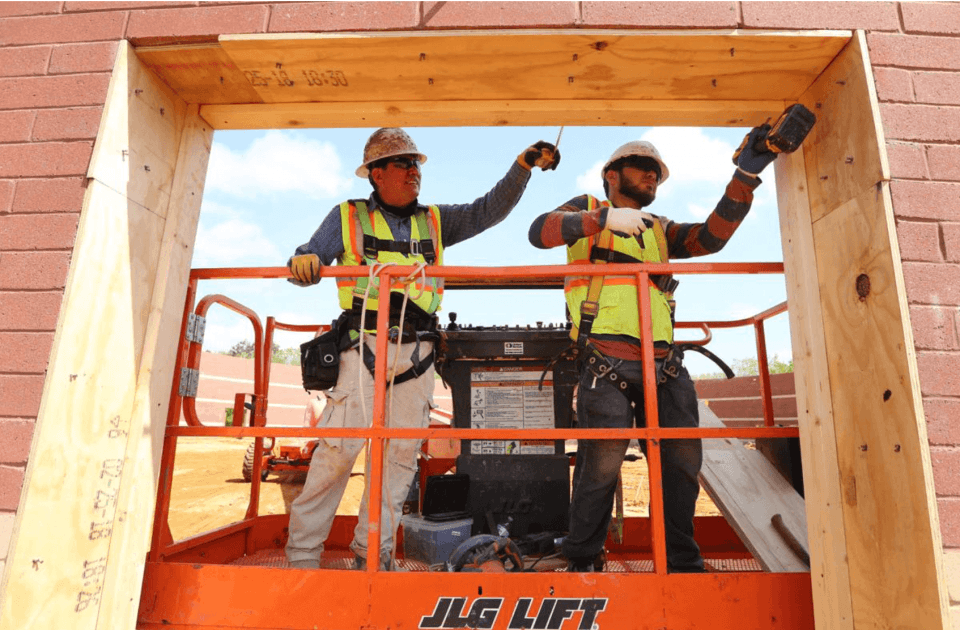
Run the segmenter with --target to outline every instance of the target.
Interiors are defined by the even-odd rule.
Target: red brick
[[[0,372],[15,373],[28,373],[43,374],[46,369],[52,346],[54,332],[0,332],[0,347],[4,347],[4,352],[0,356]]]
[[[32,111],[22,110],[17,111],[0,112],[0,143],[19,142],[24,142],[29,141],[36,113]]]
[[[82,174],[86,172],[92,152],[92,142],[81,141],[79,142],[56,142],[0,145],[0,177],[13,177],[47,175],[58,176]]]
[[[24,468],[20,467],[16,467],[0,466],[0,509],[11,510],[16,510],[18,506],[24,478]]]
[[[948,2],[900,2],[905,31],[910,32],[936,34],[955,34],[960,33],[960,5]]]
[[[22,2],[0,2],[0,17],[22,16],[59,13],[61,2],[57,1],[24,1]]]
[[[960,500],[952,498],[939,498],[937,501],[937,507],[940,524],[942,542],[945,548],[953,548],[960,547]]]
[[[82,207],[86,181],[84,177],[69,177],[67,178],[35,179],[26,179],[18,181],[16,193],[12,207],[13,212],[35,213],[40,212],[79,212]]]
[[[958,308],[910,306],[910,318],[914,336],[915,345],[916,349],[941,350],[953,350],[960,349],[960,338],[958,338],[957,323]]]
[[[960,262],[960,223],[942,223],[941,227],[944,237],[946,260],[950,262]]]
[[[960,445],[960,398],[928,398],[923,399],[924,414],[927,424],[928,439],[931,444],[946,445]]]
[[[418,2],[310,2],[308,3],[279,3],[274,5],[270,19],[268,31],[275,32],[318,31],[323,32],[352,30],[351,31],[402,29],[413,29],[420,25],[420,7]]]
[[[60,289],[64,288],[69,264],[70,254],[65,252],[14,252],[0,251],[0,290],[41,290]]]
[[[868,40],[871,62],[874,66],[895,66],[903,68],[934,69],[941,69],[945,70],[960,69],[960,38],[912,35],[904,35],[888,33],[868,33]]]
[[[11,180],[0,180],[0,215],[2,215],[10,212],[12,208],[16,184],[17,183]]]
[[[75,242],[79,213],[59,214],[10,214],[0,217],[0,238],[4,251],[28,251],[62,249],[72,250]]]
[[[906,181],[896,180],[890,183],[895,216],[899,219],[910,218],[952,220],[958,215],[956,210],[960,205],[960,184],[954,183],[919,181]]]
[[[118,47],[118,42],[109,41],[89,44],[66,44],[55,46],[52,51],[48,73],[55,74],[82,73],[106,71],[112,71]]]
[[[36,422],[23,419],[0,419],[0,459],[1,464],[25,464],[28,458]]]
[[[923,222],[899,221],[896,225],[902,260],[907,261],[942,262],[943,258],[940,248],[940,238],[939,225],[934,222]]]
[[[886,146],[892,177],[898,179],[924,179],[928,177],[927,166],[927,159],[922,145],[898,142],[888,142]]]
[[[909,304],[947,306],[955,306],[960,305],[960,265],[940,263],[903,262],[903,270]]]
[[[69,1],[64,3],[63,12],[65,13],[87,11],[94,11],[128,9],[141,9],[145,7],[197,6],[199,2],[193,1],[187,1],[181,2],[164,0],[146,1],[131,1],[127,2],[121,1],[87,1]]]
[[[914,85],[917,102],[936,104],[956,105],[960,104],[960,72],[915,72],[914,77]]]
[[[938,180],[960,181],[960,146],[956,145],[932,145],[927,147],[927,156],[931,178]]]
[[[607,2],[593,1],[582,3],[582,24],[589,26],[641,26],[667,28],[676,27],[699,28],[735,28],[739,25],[735,2]]]
[[[900,26],[896,2],[809,2],[791,1],[789,2],[741,2],[744,26],[748,28],[823,29],[862,29],[874,31],[898,31]]]
[[[937,496],[949,496],[953,497],[960,496],[960,450],[949,447],[931,447],[931,460],[935,489]]]
[[[15,330],[52,331],[56,328],[62,297],[62,291],[38,292],[6,291],[0,291],[0,328],[9,331]]]
[[[874,69],[874,76],[879,102],[914,102],[914,97],[911,71],[906,70],[880,67]]]
[[[960,107],[924,105],[880,104],[880,109],[882,121],[887,139],[938,142],[960,142]]]
[[[101,106],[105,101],[110,78],[110,73],[100,73],[28,78],[16,78],[0,79],[0,110],[94,105]]]
[[[16,417],[29,417],[36,418],[39,408],[44,380],[44,376],[38,375],[18,375],[0,374],[0,409],[5,416]]]
[[[576,2],[423,2],[423,25],[429,28],[444,27],[479,28],[516,27],[571,26],[576,24],[579,16]]]
[[[29,46],[23,47],[0,48],[0,77],[43,75],[46,71],[51,52],[51,46]],[[0,3],[1,8],[4,3]]]
[[[268,11],[268,6],[246,5],[172,9],[159,9],[132,11],[125,35],[130,39],[166,38],[173,37],[180,39],[202,38],[214,41],[220,34],[237,33],[257,33],[264,32]]]
[[[960,392],[960,352],[918,352],[917,356],[922,394],[936,396],[954,395]]]
[[[0,21],[0,40],[6,45],[81,42],[87,42],[109,40],[119,40],[123,38],[123,28],[126,17],[126,12],[101,12],[95,13],[16,18],[8,18]]]
[[[33,129],[32,140],[37,141],[96,139],[101,120],[102,107],[92,107],[90,108],[80,108],[41,110],[37,113],[37,119]]]

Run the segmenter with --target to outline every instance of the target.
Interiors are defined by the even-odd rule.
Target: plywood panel
[[[167,272],[161,261],[168,257],[161,245],[169,227],[164,219],[173,183],[116,157],[129,147],[132,154],[156,156],[173,171],[179,146],[180,130],[170,139],[171,125],[146,113],[169,101],[169,92],[160,82],[144,74],[127,43],[120,44],[101,131],[94,149],[95,161],[85,196],[62,309],[45,384],[4,586],[0,628],[68,628],[79,629],[133,627],[135,614],[118,624],[104,627],[104,601],[137,591],[139,574],[125,584],[106,582],[111,571],[122,575],[128,563],[142,563],[142,556],[129,555],[122,540],[150,536],[144,522],[121,501],[135,471],[150,461],[136,462],[143,426],[132,421],[135,408],[142,406],[138,390],[145,364],[153,365],[156,339],[146,345],[147,332],[155,329],[158,269]],[[182,124],[185,104],[174,102],[173,108]],[[169,366],[157,376],[169,379]]]
[[[853,38],[845,50],[808,91],[799,100],[818,115],[818,121],[805,143],[806,169],[811,176],[809,180],[812,216],[814,221],[879,181],[889,180],[889,169],[885,151],[879,149],[882,132],[872,72],[865,54],[866,45],[862,38]]]
[[[946,603],[940,592],[941,573],[938,569],[941,544],[935,510],[935,500],[912,341],[908,344],[908,311],[898,257],[892,248],[895,236],[888,184],[869,188],[813,224],[836,428],[838,458],[854,616],[858,627],[891,627],[940,628],[947,622]]]
[[[807,526],[804,511],[804,499],[760,451],[746,448],[744,440],[728,438],[720,440],[712,439],[703,441],[703,466],[699,476],[704,488],[743,542],[766,571],[775,572],[807,572],[808,566],[791,547],[787,540],[772,524],[772,517],[780,515],[786,528],[805,552],[809,553],[806,534]],[[704,402],[699,401],[700,427],[724,427],[723,423]]]
[[[411,102],[407,101],[256,104],[204,105],[200,115],[215,129],[328,128],[378,126],[396,126],[401,127],[434,126],[594,125],[607,126],[627,125],[716,126],[754,126],[779,115],[787,104],[783,101],[715,101],[611,100],[571,101],[557,100],[515,100],[511,101],[465,101]]]
[[[840,489],[836,440],[822,312],[804,157],[805,146],[795,153],[778,157],[775,163],[786,291],[788,298],[800,438],[809,548],[811,561],[810,574],[817,630],[852,630],[854,626],[850,588],[850,581]]]
[[[233,102],[254,103],[261,102],[259,97],[244,75],[218,44],[205,44],[170,47],[146,47],[137,49],[137,54],[148,70],[159,76],[187,103],[228,103]]]
[[[845,43],[850,33],[714,33],[683,34],[682,44],[677,32],[581,31],[477,31],[358,34],[222,35],[220,44],[265,103],[382,101],[386,96],[395,101],[450,101],[528,99],[600,99],[733,100],[792,100],[800,96]]]

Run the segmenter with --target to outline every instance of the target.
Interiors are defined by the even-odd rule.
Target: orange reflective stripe
[[[636,279],[633,277],[619,276],[604,276],[603,286],[610,286],[636,285]],[[589,286],[591,278],[580,278],[571,280],[567,284],[567,289],[574,289]],[[648,285],[656,288],[656,284],[648,278]]]

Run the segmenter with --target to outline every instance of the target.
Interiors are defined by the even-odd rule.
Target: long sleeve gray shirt
[[[501,222],[518,203],[532,174],[515,161],[506,174],[488,193],[467,204],[439,204],[442,246],[446,248],[473,237]],[[329,213],[307,243],[296,248],[295,255],[312,253],[317,255],[323,265],[330,265],[344,253],[340,207],[336,205]],[[409,241],[411,232],[411,218],[397,216],[387,211],[382,211],[395,241]],[[364,202],[372,209],[380,208],[372,196]],[[427,208],[421,204],[419,208]]]

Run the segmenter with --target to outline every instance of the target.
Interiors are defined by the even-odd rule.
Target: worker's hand
[[[643,211],[631,208],[625,208],[611,207],[607,209],[605,227],[604,228],[617,232],[635,236],[639,235],[649,227],[653,227],[653,221],[656,220],[653,216]]]
[[[556,146],[548,142],[542,140],[524,150],[518,157],[518,161],[526,170],[531,170],[534,166],[538,166],[544,171],[551,170],[555,170],[561,159],[560,153]]]
[[[749,175],[756,176],[765,168],[776,159],[777,154],[771,151],[759,148],[764,146],[763,139],[770,129],[769,125],[762,125],[751,130],[745,138],[735,162],[739,168]]]
[[[288,266],[293,276],[289,281],[300,286],[306,286],[317,284],[320,280],[320,270],[321,266],[319,258],[316,254],[295,255],[288,261]]]

